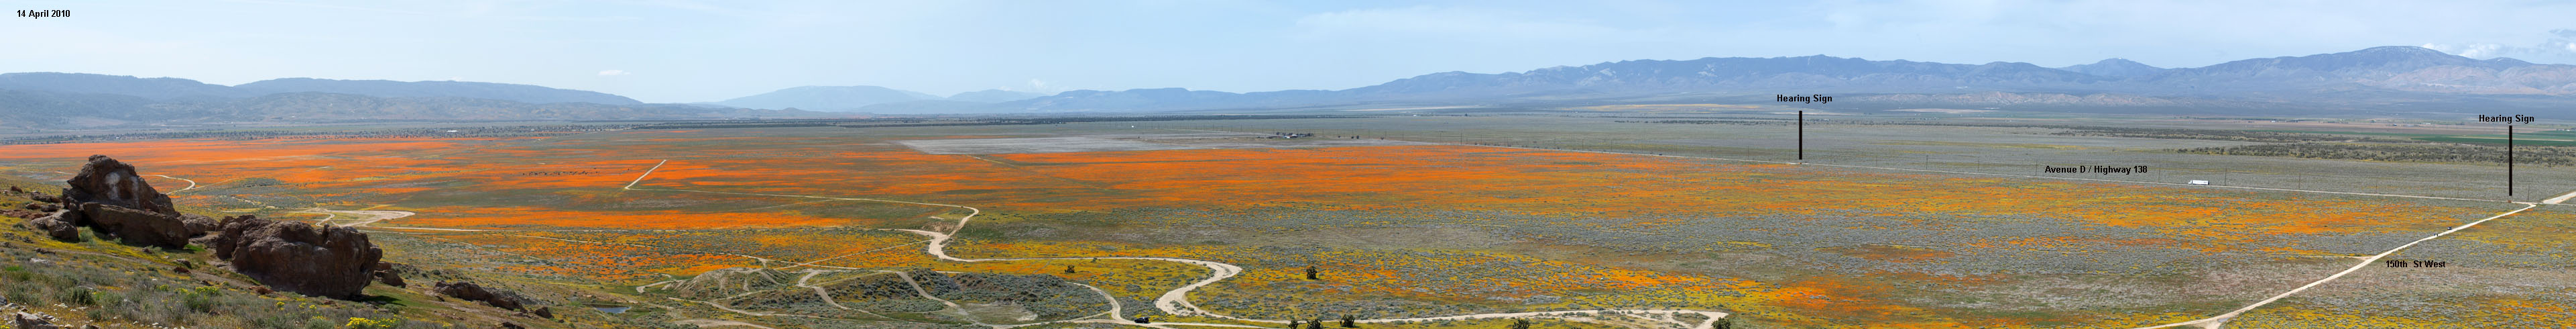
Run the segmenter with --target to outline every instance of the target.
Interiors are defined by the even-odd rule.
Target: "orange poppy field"
[[[350,138],[192,139],[0,146],[0,172],[59,181],[91,154],[106,154],[139,166],[153,185],[185,205],[226,212],[319,221],[324,211],[398,211],[412,214],[362,225],[385,246],[390,262],[613,287],[603,293],[632,293],[717,269],[932,269],[958,272],[1056,275],[1129,301],[1126,312],[1154,312],[1147,300],[1210,275],[1209,268],[1176,263],[1096,257],[1175,257],[1233,264],[1244,272],[1191,292],[1192,303],[1213,313],[1264,320],[1337,313],[1389,318],[1592,309],[1684,309],[1720,311],[1777,327],[2105,327],[2153,325],[2207,317],[2320,278],[2395,245],[2518,207],[2512,204],[1917,173],[1700,159],[1458,145],[1337,145],[1037,153],[929,154],[894,141],[1028,136],[859,134],[832,130],[633,130],[527,138]],[[954,233],[945,251],[960,258],[1062,258],[1049,260],[953,262],[923,253],[929,236],[900,229]],[[1228,323],[1221,317],[1187,315],[1175,319]]]

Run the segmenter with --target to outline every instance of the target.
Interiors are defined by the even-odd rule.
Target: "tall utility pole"
[[[1803,110],[1797,111],[1797,159],[1803,160],[1803,137],[1804,117]]]

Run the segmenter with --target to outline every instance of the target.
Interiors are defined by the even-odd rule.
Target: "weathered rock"
[[[281,222],[245,216],[240,218],[230,218],[222,227],[222,233],[212,246],[218,259],[226,260],[234,270],[279,290],[324,297],[347,299],[357,298],[361,290],[375,279],[373,272],[382,257],[382,250],[369,243],[367,235],[349,227],[316,227],[294,222]]]
[[[217,222],[218,230],[222,227],[227,226],[235,222],[259,218],[255,215],[242,215],[240,216],[229,216],[221,218]]]
[[[554,317],[554,314],[550,311],[550,307],[539,307],[529,313],[542,318],[548,318],[550,319]]]
[[[374,274],[377,281],[390,286],[401,287],[407,286],[406,282],[402,279],[399,273],[395,268],[396,263],[384,262],[379,262],[374,270]]]
[[[525,329],[525,327],[514,323],[508,322],[504,322],[500,324],[500,328],[507,329]]]
[[[84,203],[80,209],[92,226],[99,232],[111,235],[129,244],[152,246],[176,249],[185,247],[193,234],[186,223],[178,215],[158,213],[101,203]]]
[[[74,225],[90,227],[105,236],[110,236],[129,244],[176,249],[185,247],[191,238],[218,227],[210,219],[199,216],[182,215],[174,209],[168,196],[155,190],[137,174],[132,166],[104,156],[94,155],[78,174],[64,182],[71,187],[63,190],[63,196],[51,201],[63,203],[62,208],[70,210],[72,215],[63,215],[60,221]],[[43,201],[54,198],[36,193],[33,198]]]
[[[52,215],[37,218],[27,222],[33,229],[43,232],[49,237],[59,241],[70,242],[79,242],[81,238],[76,225],[63,220],[63,216],[70,212],[58,212]]]
[[[177,215],[168,196],[157,191],[138,175],[134,167],[103,155],[93,155],[79,173],[64,182],[70,187],[63,191],[62,203],[91,203],[111,205],[154,213]]]
[[[525,298],[507,290],[492,288],[487,288],[468,282],[446,282],[442,281],[435,284],[433,291],[443,295],[465,300],[481,302],[499,308],[513,310],[522,310],[526,301]]]
[[[180,219],[191,238],[196,237],[204,236],[209,232],[222,229],[220,225],[214,218],[201,215],[188,214],[180,216]]]
[[[46,203],[61,203],[64,201],[59,197],[39,192],[29,193],[29,198],[34,201]]]
[[[11,323],[13,328],[20,329],[55,329],[60,327],[52,324],[52,317],[46,315],[23,312],[17,312],[12,315]]]

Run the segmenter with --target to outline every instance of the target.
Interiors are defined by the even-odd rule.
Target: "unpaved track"
[[[879,271],[882,273],[890,273],[896,275],[901,278],[923,298],[940,302],[946,306],[948,310],[956,312],[957,318],[968,321],[977,325],[992,327],[996,326],[983,323],[961,305],[948,300],[937,297],[927,292],[915,279],[904,272],[898,271]]]
[[[775,328],[754,324],[735,321],[710,319],[684,319],[675,321],[673,323],[703,327],[746,326],[750,327],[768,329],[775,329]]]
[[[2358,270],[2377,264],[2382,258],[2422,242],[2430,240],[2492,220],[2508,216],[2537,207],[2537,203],[2523,203],[2525,207],[2464,224],[2436,234],[2413,241],[2389,250],[2363,259],[2359,264],[2340,272],[2227,313],[2212,317],[2190,321],[2138,328],[2145,329],[2191,326],[2205,328],[2217,328],[2226,321],[2244,313],[2308,289],[2331,281]]]
[[[198,187],[198,183],[195,181],[187,179],[156,174],[155,176],[171,179],[176,179],[184,181],[187,181],[190,185],[186,187],[169,193],[178,193],[193,189]]]
[[[1231,264],[1193,259],[1153,257],[1068,257],[969,259],[955,257],[945,252],[946,245],[953,237],[952,232],[965,228],[981,210],[970,206],[893,200],[773,194],[707,191],[635,187],[669,161],[662,160],[622,188],[626,190],[704,193],[881,202],[962,208],[971,211],[946,232],[908,229],[890,229],[930,237],[925,251],[941,260],[959,262],[1049,260],[1123,259],[1177,262],[1205,267],[1212,271],[1209,277],[1164,293],[1155,302],[1157,309],[1167,313],[1188,316],[1201,316],[1248,322],[1271,323],[1286,323],[1286,320],[1250,319],[1209,312],[1188,301],[1187,295],[1194,290],[1242,274],[1242,268]],[[1584,310],[1568,311],[1480,314],[1437,317],[1361,320],[1369,323],[1510,318],[1517,317],[1538,318],[1610,312],[1649,314],[1698,314],[1709,318],[1694,329],[1711,329],[1716,321],[1727,316],[1724,312],[1690,310]],[[1256,326],[1204,323],[1169,323],[1139,324],[1129,321],[1112,319],[1108,320],[1069,320],[1016,325],[976,324],[999,328],[1059,322],[1111,323],[1162,328],[1170,325],[1260,328]],[[801,266],[830,267],[807,262],[795,264]],[[941,301],[963,311],[962,306]],[[912,281],[907,274],[905,280]]]
[[[356,227],[369,225],[378,222],[417,215],[416,213],[403,211],[378,211],[356,210],[332,210],[316,207],[292,212],[293,213],[326,214],[327,218],[317,221],[322,224],[328,224],[340,214],[349,214],[360,218],[352,220],[350,224],[343,225]]]
[[[2554,205],[2562,203],[2576,197],[2576,192],[2571,192],[2569,193],[2545,200],[2540,203]]]

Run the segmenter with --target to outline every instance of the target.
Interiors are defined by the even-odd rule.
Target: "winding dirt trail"
[[[358,210],[333,210],[317,207],[291,212],[292,213],[324,214],[327,218],[316,221],[321,224],[328,224],[340,214],[349,214],[360,218],[352,220],[350,224],[343,224],[344,226],[361,227],[382,221],[412,216],[417,213],[402,211],[380,211]]]
[[[158,175],[154,175],[155,176],[171,179],[176,179],[184,181],[187,181],[190,185],[184,188],[170,192],[168,193],[178,193],[193,189],[198,187],[198,183],[192,180],[164,175]]]
[[[1221,314],[1205,310],[1188,301],[1188,294],[1197,289],[1237,276],[1244,271],[1241,267],[1225,263],[1192,259],[1156,257],[1050,257],[971,259],[954,257],[944,250],[956,231],[961,230],[981,213],[980,209],[968,206],[894,200],[775,194],[705,191],[679,189],[641,188],[636,187],[670,160],[662,160],[620,189],[642,191],[659,191],[864,201],[951,207],[969,210],[969,214],[960,218],[947,232],[909,229],[888,229],[930,237],[925,252],[941,260],[957,262],[1052,260],[1120,259],[1176,262],[1204,267],[1212,270],[1208,277],[1166,292],[1157,298],[1154,305],[1160,311],[1181,316],[1199,316],[1246,322],[1285,324],[1287,320],[1252,319]],[[1477,314],[1437,317],[1379,319],[1359,320],[1365,323],[1379,323],[1510,318],[1548,318],[1619,313],[1669,315],[1682,314],[1697,314],[1708,318],[1692,328],[1697,329],[1713,329],[1716,322],[1730,314],[1722,312],[1693,310],[1640,310],[1589,310]],[[1173,325],[1262,328],[1257,326],[1209,323],[1163,323],[1141,324],[1119,319],[1078,319],[1014,325],[975,324],[1001,328],[1060,322],[1107,323],[1163,328]],[[831,267],[813,264],[823,260],[793,264],[798,266]],[[829,257],[824,260],[877,251],[871,250]],[[1118,311],[1116,299],[1110,297],[1114,312]],[[947,303],[952,307],[962,309],[953,303]],[[907,274],[904,279],[911,281]]]

